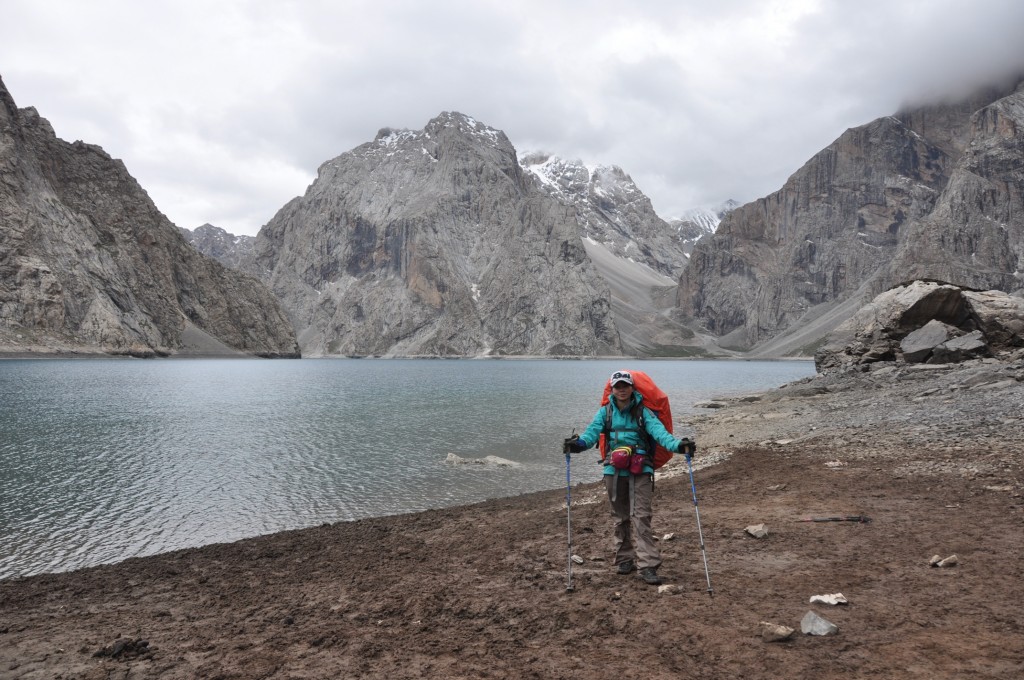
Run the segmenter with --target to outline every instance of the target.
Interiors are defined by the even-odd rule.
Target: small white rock
[[[571,556],[572,561],[577,564],[581,564],[585,563],[583,558],[575,554]]]
[[[680,588],[677,585],[669,584],[658,586],[658,594],[674,595],[682,592]]]
[[[664,534],[661,540],[664,541],[670,541],[674,539],[675,535],[674,533],[668,533]]]
[[[844,604],[848,604],[847,598],[841,593],[835,593],[833,594],[817,595],[811,596],[809,602],[812,603],[820,603],[832,605]]]
[[[837,634],[839,630],[836,625],[812,611],[808,611],[801,621],[801,629],[804,634],[821,636]]]
[[[763,621],[759,623],[762,639],[766,642],[775,642],[790,639],[795,632],[794,628]]]
[[[958,565],[958,558],[955,554],[941,560],[936,566],[941,567],[952,567]]]
[[[746,526],[745,532],[753,537],[758,539],[763,538],[768,536],[768,531],[763,523],[762,524]]]

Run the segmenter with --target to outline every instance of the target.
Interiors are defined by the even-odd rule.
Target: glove
[[[677,452],[682,453],[689,458],[696,454],[696,443],[688,438],[683,438],[678,440],[677,441]]]
[[[568,453],[576,453],[584,451],[588,446],[586,442],[578,437],[565,438],[563,445],[563,452]]]

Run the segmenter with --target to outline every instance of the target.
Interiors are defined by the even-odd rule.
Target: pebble
[[[759,539],[767,537],[769,533],[764,524],[761,524],[746,526],[745,532],[755,538]]]
[[[801,621],[801,630],[804,634],[820,636],[833,635],[839,632],[838,626],[812,611],[808,611]]]
[[[759,623],[761,637],[766,642],[775,642],[784,641],[790,639],[795,632],[795,629],[782,625],[763,621]]]

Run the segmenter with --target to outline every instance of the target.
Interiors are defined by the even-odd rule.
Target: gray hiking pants
[[[639,569],[658,566],[662,563],[660,552],[653,539],[651,526],[652,514],[653,476],[649,474],[623,476],[617,475],[608,475],[604,477],[614,523],[615,556],[614,561],[616,565],[633,560]]]

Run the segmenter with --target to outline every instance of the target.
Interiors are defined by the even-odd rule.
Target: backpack
[[[647,374],[641,371],[630,370],[634,383],[634,390],[642,395],[641,410],[636,416],[640,430],[639,435],[649,444],[646,448],[649,456],[653,446],[652,466],[656,469],[662,468],[675,454],[655,442],[646,431],[643,416],[643,410],[648,409],[656,415],[669,433],[673,433],[673,426],[668,396],[661,390]],[[599,438],[599,449],[602,463],[608,452],[609,433],[611,429],[611,410],[606,408],[605,413],[605,427]],[[600,405],[605,406],[610,403],[611,385],[609,381],[605,386]]]

